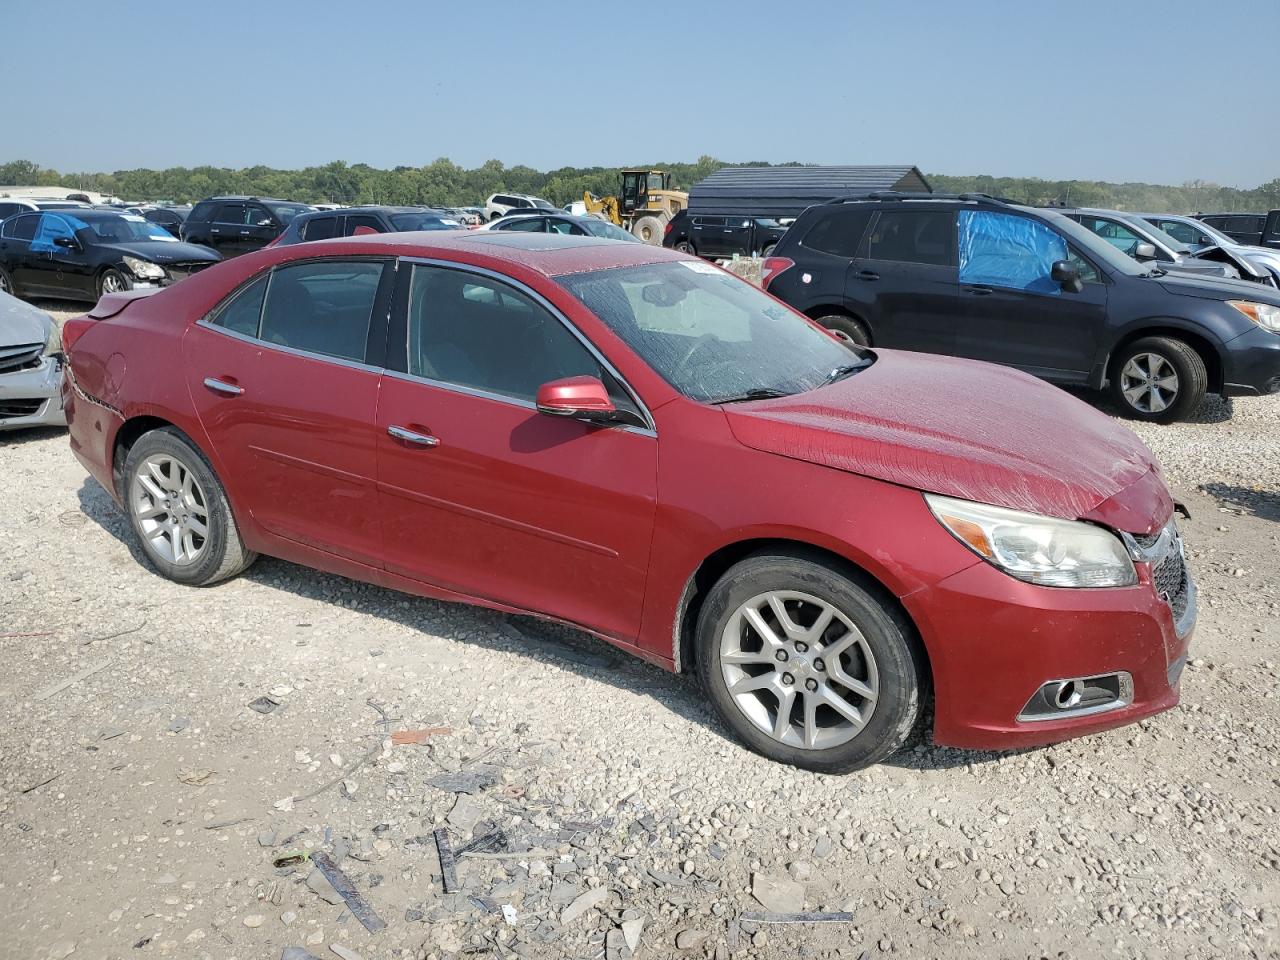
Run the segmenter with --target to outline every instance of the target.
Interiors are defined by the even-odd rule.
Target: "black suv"
[[[276,199],[240,196],[208,198],[196,204],[180,228],[180,236],[183,241],[212,247],[226,258],[264,248],[284,231],[295,216],[315,210],[311,205]]]
[[[1051,211],[1014,205],[985,196],[881,193],[839,199],[807,208],[763,264],[762,281],[769,292],[838,334],[862,345],[902,348],[1003,363],[1059,384],[1111,389],[1117,401],[1134,418],[1167,423],[1194,410],[1209,390],[1226,396],[1280,393],[1280,292],[1242,281],[1176,275],[1134,260],[1074,221]]]
[[[1221,213],[1197,214],[1196,218],[1216,229],[1242,244],[1280,248],[1280,209],[1265,214],[1245,213]]]

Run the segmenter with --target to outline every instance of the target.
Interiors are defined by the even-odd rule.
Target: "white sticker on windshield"
[[[681,265],[694,272],[704,274],[718,275],[722,273],[720,269],[714,265],[700,260],[678,260]]]
[[[122,214],[123,219],[134,222],[146,222],[144,217],[133,214]]]

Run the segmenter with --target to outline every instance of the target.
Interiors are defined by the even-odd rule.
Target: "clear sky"
[[[630,0],[454,0],[393,3],[380,0],[145,0],[42,3],[0,0],[0,52],[10,91],[0,115],[0,160],[27,159],[65,172],[182,165],[302,167],[340,159],[379,166],[422,165],[444,155],[467,167],[493,158],[540,169],[697,159],[916,164],[928,172],[1181,183],[1195,178],[1248,188],[1280,176],[1276,1],[983,0],[868,2],[853,0]]]

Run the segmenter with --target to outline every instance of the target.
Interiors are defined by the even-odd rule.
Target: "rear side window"
[[[719,217],[703,216],[693,218],[696,225],[703,227],[724,227],[726,224],[726,217]]]
[[[320,261],[290,265],[273,270],[263,306],[259,337],[267,343],[351,361],[363,362],[373,306],[384,266],[381,262],[355,261]]]
[[[1159,220],[1156,225],[1170,235],[1181,242],[1193,246],[1198,246],[1212,242],[1209,237],[1183,221]]]
[[[347,216],[345,227],[345,235],[350,236],[371,233],[378,233],[385,232],[382,224],[377,218],[367,215]]]
[[[244,203],[231,203],[223,204],[219,209],[216,218],[216,222],[221,223],[237,225],[241,225],[245,224],[246,209]]]
[[[849,259],[855,258],[871,212],[860,207],[842,206],[832,208],[819,218],[803,238],[801,245],[810,249]]]
[[[303,239],[308,241],[332,238],[337,235],[338,218],[334,215],[324,217],[315,217],[304,222],[301,230]]]
[[[1050,277],[1053,262],[1069,259],[1070,254],[1065,238],[1040,222],[1025,217],[982,210],[962,210],[959,214],[958,235],[959,279],[962,284],[988,285],[1046,294],[1060,294],[1061,286]]]
[[[216,313],[212,319],[212,324],[246,336],[257,337],[258,335],[263,300],[267,285],[267,277],[263,276],[254,281],[237,294]]]
[[[37,214],[29,214],[14,217],[6,221],[4,225],[3,236],[10,239],[30,241],[34,238],[37,224],[41,215]]]
[[[18,204],[14,203],[0,202],[0,219],[3,219],[22,209]]]
[[[545,232],[545,221],[540,217],[523,217],[525,218],[513,219],[502,225],[502,229],[513,232]]]
[[[189,215],[189,219],[193,221],[206,221],[212,219],[214,210],[217,205],[213,202],[209,201],[203,201],[196,204]]]
[[[866,255],[867,259],[945,266],[953,265],[954,219],[951,210],[922,210],[892,209],[881,211],[867,239]]]

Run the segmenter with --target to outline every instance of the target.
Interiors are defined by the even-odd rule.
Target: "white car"
[[[61,396],[63,369],[58,328],[46,313],[0,290],[0,432],[28,427],[66,425]]]
[[[1242,244],[1206,223],[1189,216],[1164,214],[1136,214],[1138,216],[1192,247],[1193,254],[1198,255],[1200,251],[1212,246],[1217,246],[1235,255],[1244,257],[1256,265],[1268,271],[1280,287],[1280,250],[1259,246]]]
[[[553,205],[544,199],[529,195],[501,193],[495,193],[487,199],[484,210],[485,220],[491,222],[512,210],[525,210],[532,211],[536,210],[557,211]]]

